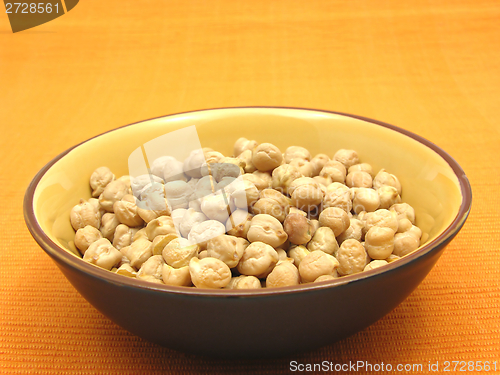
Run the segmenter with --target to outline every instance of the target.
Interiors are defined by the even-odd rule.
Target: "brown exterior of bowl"
[[[406,298],[426,276],[446,247],[463,225],[470,209],[472,196],[469,183],[462,169],[449,155],[425,139],[393,126],[376,121],[351,115],[339,114],[361,119],[403,133],[431,148],[447,161],[458,179],[463,198],[458,214],[449,227],[435,239],[410,255],[385,267],[383,271],[377,269],[329,281],[302,286],[254,291],[248,290],[203,290],[194,288],[172,287],[129,279],[83,262],[55,243],[44,233],[36,219],[33,208],[35,191],[40,180],[53,164],[70,151],[65,152],[46,165],[35,177],[25,195],[24,212],[27,225],[34,238],[53,260],[72,284],[89,302],[110,319],[129,331],[148,340],[176,350],[215,357],[234,358],[259,358],[283,356],[320,347],[342,339],[365,328],[387,314]]]

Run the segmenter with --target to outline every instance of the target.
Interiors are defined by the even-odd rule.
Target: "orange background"
[[[0,372],[8,374],[167,373],[288,373],[291,359],[303,363],[366,361],[373,363],[422,363],[450,361],[496,361],[500,373],[500,209],[500,3],[495,0],[457,0],[241,1],[99,1],[85,0],[64,16],[36,28],[13,34],[2,6],[0,16],[0,300]],[[22,215],[22,195],[33,176],[49,160],[72,145],[110,129],[147,118],[188,110],[238,105],[269,105],[308,107],[353,113],[392,123],[426,137],[449,152],[461,164],[471,181],[474,197],[470,218],[429,275],[405,302],[376,324],[339,343],[288,358],[258,361],[224,361],[185,355],[147,342],[121,329],[94,309],[72,287],[27,232]]]

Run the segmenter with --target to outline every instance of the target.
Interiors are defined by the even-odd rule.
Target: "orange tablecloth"
[[[444,361],[496,361],[500,373],[500,233],[500,124],[500,3],[496,0],[264,1],[100,1],[82,0],[74,9],[58,19],[32,29],[13,34],[3,9],[0,18],[0,367],[2,373],[72,374],[133,373],[288,373],[291,360],[303,363],[366,361],[372,364],[423,364],[424,372],[438,361],[442,372]],[[289,358],[260,361],[223,361],[185,355],[151,344],[121,329],[94,309],[74,289],[29,235],[22,216],[22,196],[33,175],[49,160],[72,145],[110,129],[139,120],[187,110],[240,105],[267,105],[309,107],[357,114],[392,123],[426,137],[452,154],[466,171],[473,187],[473,207],[467,223],[425,280],[408,299],[378,323],[339,343]]]

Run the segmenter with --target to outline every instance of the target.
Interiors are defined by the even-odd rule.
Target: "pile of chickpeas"
[[[333,155],[319,154],[313,157],[307,149],[297,146],[289,146],[284,153],[273,144],[240,138],[235,142],[233,156],[228,157],[208,148],[193,151],[183,162],[171,156],[163,156],[153,161],[146,175],[116,177],[108,167],[97,168],[89,178],[93,197],[73,207],[70,214],[71,223],[76,232],[74,242],[85,261],[124,276],[166,285],[206,288],[252,289],[266,287],[282,287],[328,280],[381,267],[416,250],[422,242],[422,232],[415,224],[415,210],[401,199],[402,188],[398,178],[383,169],[375,174],[370,164],[360,162],[357,151],[341,149]]]

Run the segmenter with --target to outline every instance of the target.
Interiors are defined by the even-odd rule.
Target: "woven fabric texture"
[[[500,209],[500,47],[500,4],[497,0],[321,1],[159,1],[105,1],[81,1],[70,13],[38,27],[12,34],[6,13],[0,13],[0,293],[0,372],[4,374],[43,374],[248,373],[271,374],[289,373],[291,360],[301,364],[365,362],[373,364],[423,364],[423,373],[428,372],[429,365],[446,361],[494,361],[500,373]],[[23,221],[22,199],[30,180],[50,159],[71,146],[110,129],[152,117],[189,110],[240,105],[296,106],[332,110],[361,115],[394,124],[427,138],[451,154],[465,170],[473,188],[473,206],[468,221],[422,284],[396,309],[370,327],[340,342],[289,358],[249,361],[216,360],[179,353],[147,342],[131,334],[104,317],[79,295],[30,235]]]

